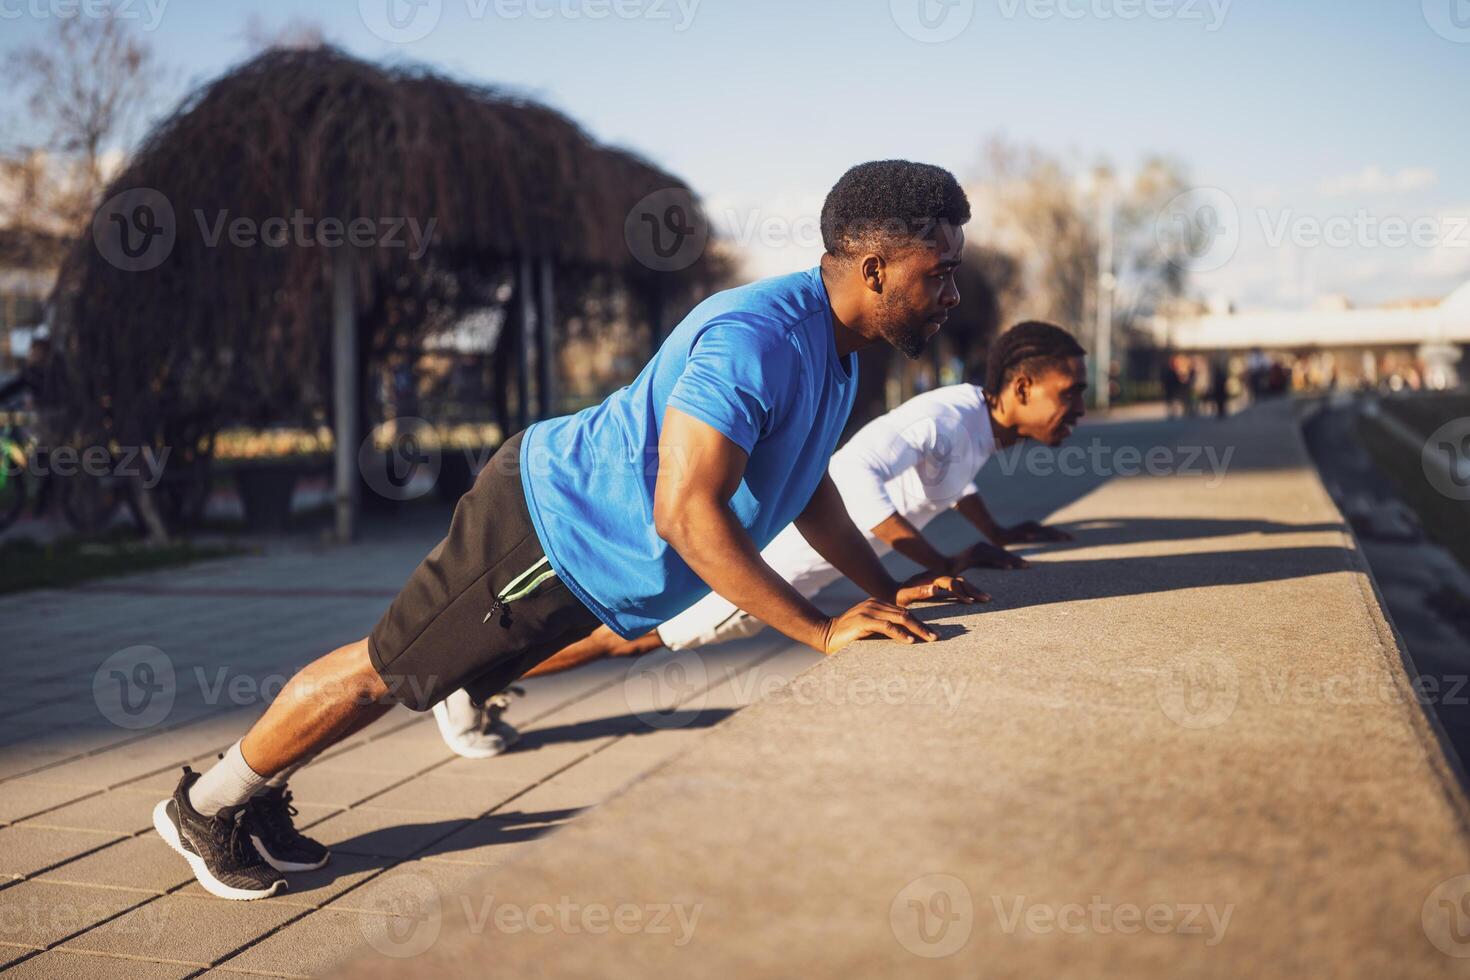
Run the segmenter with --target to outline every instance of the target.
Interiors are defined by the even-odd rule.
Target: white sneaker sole
[[[201,857],[185,848],[180,840],[177,829],[167,813],[166,808],[170,799],[166,798],[157,804],[153,812],[153,824],[156,831],[170,847],[187,861],[200,885],[210,894],[223,899],[239,901],[255,900],[272,896],[289,887],[285,880],[276,881],[268,890],[252,890],[236,888],[219,881],[209,870]]]
[[[270,853],[258,836],[251,834],[251,841],[264,860],[274,869],[281,872],[299,872],[310,871],[319,869],[327,864],[331,856],[329,851],[319,862],[311,864],[279,860]]]

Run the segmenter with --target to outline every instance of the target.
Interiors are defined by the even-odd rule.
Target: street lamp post
[[[1110,403],[1110,373],[1113,306],[1116,279],[1113,271],[1114,233],[1114,207],[1112,178],[1101,172],[1098,176],[1099,198],[1099,232],[1095,335],[1094,348],[1095,367],[1094,374],[1094,396],[1096,408],[1107,409]]]
[[[354,539],[357,528],[358,488],[357,455],[359,434],[357,430],[359,394],[356,297],[353,279],[354,267],[353,255],[345,245],[337,249],[333,269],[333,331],[334,491],[335,530],[338,541],[346,543]]]

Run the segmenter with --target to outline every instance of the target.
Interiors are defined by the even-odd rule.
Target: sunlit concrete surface
[[[409,875],[385,876],[385,930],[351,975],[720,976],[1114,976],[1463,975],[1470,950],[1467,803],[1420,703],[1353,541],[1306,459],[1289,405],[1277,403],[1229,421],[1142,425],[1106,439],[1111,462],[1060,482],[1035,475],[1041,456],[1021,462],[1037,507],[1052,493],[1082,493],[1054,514],[1077,534],[1075,545],[1035,550],[1033,571],[975,575],[997,598],[983,611],[934,605],[922,613],[946,638],[924,647],[867,641],[821,663],[700,737],[674,759],[518,861],[448,889]],[[1223,477],[1184,470],[1186,453],[1230,456]],[[1121,444],[1156,450],[1154,473],[1139,472],[1114,452]],[[709,667],[689,654],[673,680]],[[1085,446],[1103,430],[1083,428],[1073,442]]]

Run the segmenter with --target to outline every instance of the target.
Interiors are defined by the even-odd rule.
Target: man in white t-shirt
[[[957,575],[969,567],[1026,568],[1026,561],[1004,549],[1007,544],[1071,540],[1065,532],[1030,521],[1008,527],[996,523],[979,494],[974,477],[994,452],[1028,439],[1059,446],[1084,412],[1085,373],[1084,350],[1071,335],[1059,327],[1034,321],[1020,324],[998,337],[990,352],[986,387],[961,383],[920,394],[863,427],[832,457],[828,471],[851,517],[880,558],[893,549],[931,572]],[[666,647],[682,651],[755,634],[765,625],[714,592],[703,599],[642,637],[626,641],[605,627],[555,654],[525,676],[561,671],[605,656],[630,656]],[[482,758],[504,748],[515,734],[498,717],[504,703],[476,707],[462,691],[434,709],[446,742],[458,753]],[[841,577],[791,524],[762,551],[762,559],[808,599]],[[922,527],[952,508],[988,538],[948,554],[923,535]],[[494,751],[483,751],[487,736]]]

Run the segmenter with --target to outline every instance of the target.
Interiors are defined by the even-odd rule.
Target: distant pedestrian
[[[1176,405],[1181,397],[1179,378],[1175,368],[1173,355],[1163,359],[1160,373],[1160,377],[1166,410],[1166,417],[1174,418]]]
[[[1214,406],[1216,418],[1223,420],[1227,417],[1228,411],[1229,385],[1229,371],[1227,363],[1223,358],[1216,358],[1211,362],[1210,373],[1210,396]]]

